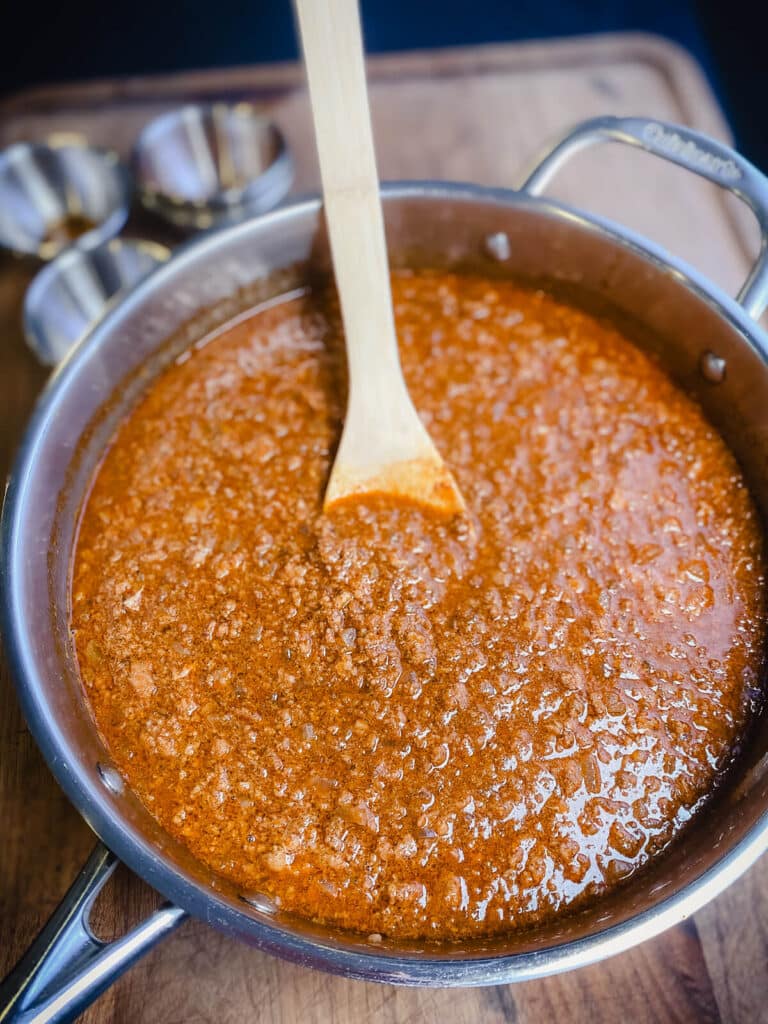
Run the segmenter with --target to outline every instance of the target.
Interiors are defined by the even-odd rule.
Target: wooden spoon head
[[[324,497],[324,509],[326,513],[343,503],[366,497],[383,497],[414,504],[443,516],[450,517],[464,513],[467,507],[452,474],[435,451],[434,456],[430,455],[392,463],[377,467],[372,472],[369,466],[361,471],[347,465],[337,458]]]

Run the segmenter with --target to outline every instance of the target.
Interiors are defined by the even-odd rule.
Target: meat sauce
[[[443,522],[415,507],[378,500],[351,503],[324,517],[321,505],[345,406],[343,337],[331,299],[306,293],[265,308],[203,340],[155,380],[115,435],[84,508],[73,566],[71,623],[83,680],[96,722],[118,769],[161,825],[215,872],[293,912],[378,938],[467,938],[531,927],[609,891],[661,852],[694,816],[729,766],[758,698],[764,643],[763,551],[759,521],[736,461],[695,404],[614,327],[542,293],[504,282],[427,271],[396,273],[393,288],[402,363],[414,402],[467,499],[468,517]]]

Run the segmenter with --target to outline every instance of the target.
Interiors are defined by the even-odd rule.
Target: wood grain
[[[585,1024],[673,1022],[747,1024],[768,1021],[768,860],[688,922],[653,941],[602,964],[541,981],[479,990],[410,990],[344,981],[279,962],[192,921],[116,984],[82,1019],[90,1024],[213,1024],[376,1021],[382,1024],[520,1024],[556,1020]],[[643,35],[380,57],[370,61],[371,97],[380,167],[385,178],[438,177],[512,186],[543,145],[572,122],[599,114],[641,114],[683,122],[728,142],[728,129],[697,67],[675,46]],[[189,98],[248,97],[262,104],[283,127],[297,159],[296,191],[317,187],[318,178],[307,102],[298,68],[283,65],[38,89],[0,105],[0,144],[72,130],[126,153],[140,126],[155,114]],[[13,964],[63,894],[93,845],[90,831],[58,790],[23,724],[5,665],[0,662],[0,974]],[[627,223],[693,262],[732,293],[737,291],[757,239],[749,219],[715,188],[649,158],[617,149],[583,154],[555,184],[555,193],[571,202]],[[0,473],[5,473],[32,404],[46,377],[24,348],[20,327],[21,300],[34,268],[0,256]],[[122,869],[99,900],[96,915],[99,934],[118,934],[158,903],[156,893]],[[135,215],[131,233],[158,235],[158,224]]]

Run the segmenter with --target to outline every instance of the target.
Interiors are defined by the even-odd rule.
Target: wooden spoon
[[[309,84],[332,257],[345,332],[350,392],[342,436],[325,495],[325,511],[345,500],[362,495],[383,495],[408,500],[452,516],[466,507],[453,477],[436,450],[413,405],[402,374],[395,331],[386,248],[366,84],[360,22],[356,0],[295,0]]]

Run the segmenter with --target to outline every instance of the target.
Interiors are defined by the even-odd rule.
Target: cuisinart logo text
[[[735,162],[731,159],[722,158],[702,149],[693,140],[685,140],[675,132],[668,132],[660,124],[651,122],[645,126],[642,133],[644,140],[661,150],[684,160],[691,165],[708,171],[729,182],[735,181],[741,178],[742,174]]]

